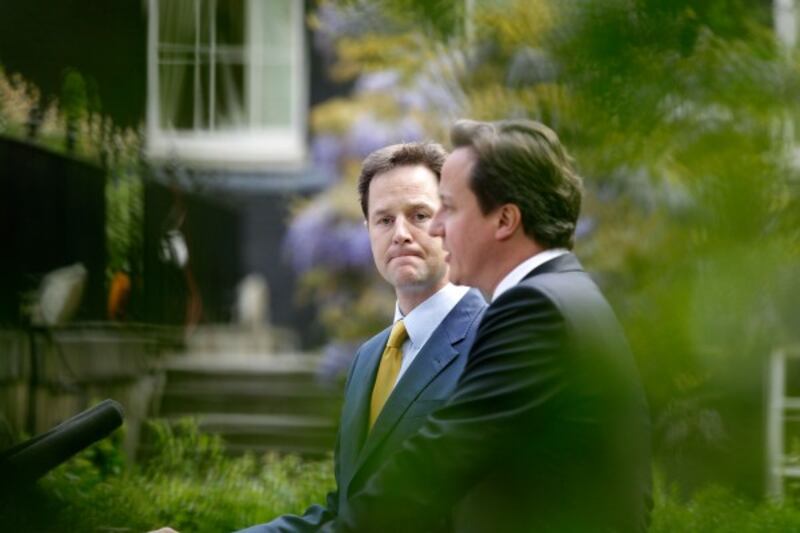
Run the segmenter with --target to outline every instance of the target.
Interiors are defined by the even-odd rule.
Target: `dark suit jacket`
[[[464,366],[486,303],[478,292],[474,288],[464,295],[433,333],[395,387],[370,432],[368,426],[371,393],[380,360],[391,330],[390,326],[361,346],[355,357],[345,388],[345,396],[335,455],[335,472],[338,489],[328,495],[326,506],[313,505],[302,516],[286,515],[267,523],[247,529],[246,533],[298,532],[317,531],[348,507],[347,495],[351,481],[355,476],[367,476],[407,439],[417,431],[431,412],[443,405],[454,389]]]
[[[350,506],[340,516],[335,528],[346,531],[427,531],[454,507],[455,531],[515,532],[542,531],[643,531],[647,528],[651,503],[649,415],[638,374],[623,332],[605,298],[571,253],[546,262],[490,304],[482,320],[461,380],[448,403],[429,418],[425,424],[375,475],[357,475],[349,485]]]

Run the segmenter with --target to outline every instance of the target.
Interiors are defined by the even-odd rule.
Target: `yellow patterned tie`
[[[402,346],[408,336],[403,321],[399,320],[394,324],[380,362],[371,397],[370,428],[371,429],[393,388],[400,370],[402,359]]]

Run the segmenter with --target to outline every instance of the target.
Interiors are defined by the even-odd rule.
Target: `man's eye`
[[[421,212],[417,212],[419,213],[415,213],[414,218],[415,220],[420,222],[425,221],[431,218],[429,214],[427,213]]]
[[[378,219],[378,224],[383,225],[387,225],[391,224],[392,220],[391,217],[386,216]]]

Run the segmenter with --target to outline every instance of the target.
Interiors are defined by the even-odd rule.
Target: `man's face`
[[[431,236],[428,231],[433,216],[440,204],[435,173],[420,165],[398,167],[373,178],[369,186],[367,225],[375,264],[381,275],[399,291],[434,289],[445,276],[447,271],[441,239]]]
[[[443,166],[439,190],[441,199],[441,207],[436,214],[431,229],[432,235],[442,238],[444,248],[447,253],[446,257],[450,267],[450,280],[454,283],[488,289],[486,279],[488,270],[482,267],[492,260],[492,246],[494,242],[494,228],[491,215],[483,215],[476,198],[469,185],[470,176],[475,162],[475,157],[471,149],[462,147],[455,150],[447,158]]]

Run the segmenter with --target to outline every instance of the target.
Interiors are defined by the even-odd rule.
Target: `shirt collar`
[[[467,286],[457,286],[449,283],[417,306],[404,317],[396,302],[394,322],[403,318],[408,335],[413,347],[417,349],[425,343],[445,317],[469,290]]]
[[[500,282],[495,289],[491,301],[495,301],[500,295],[520,282],[526,275],[539,266],[546,262],[569,252],[566,248],[554,248],[542,251],[530,257],[522,262],[509,272]]]

